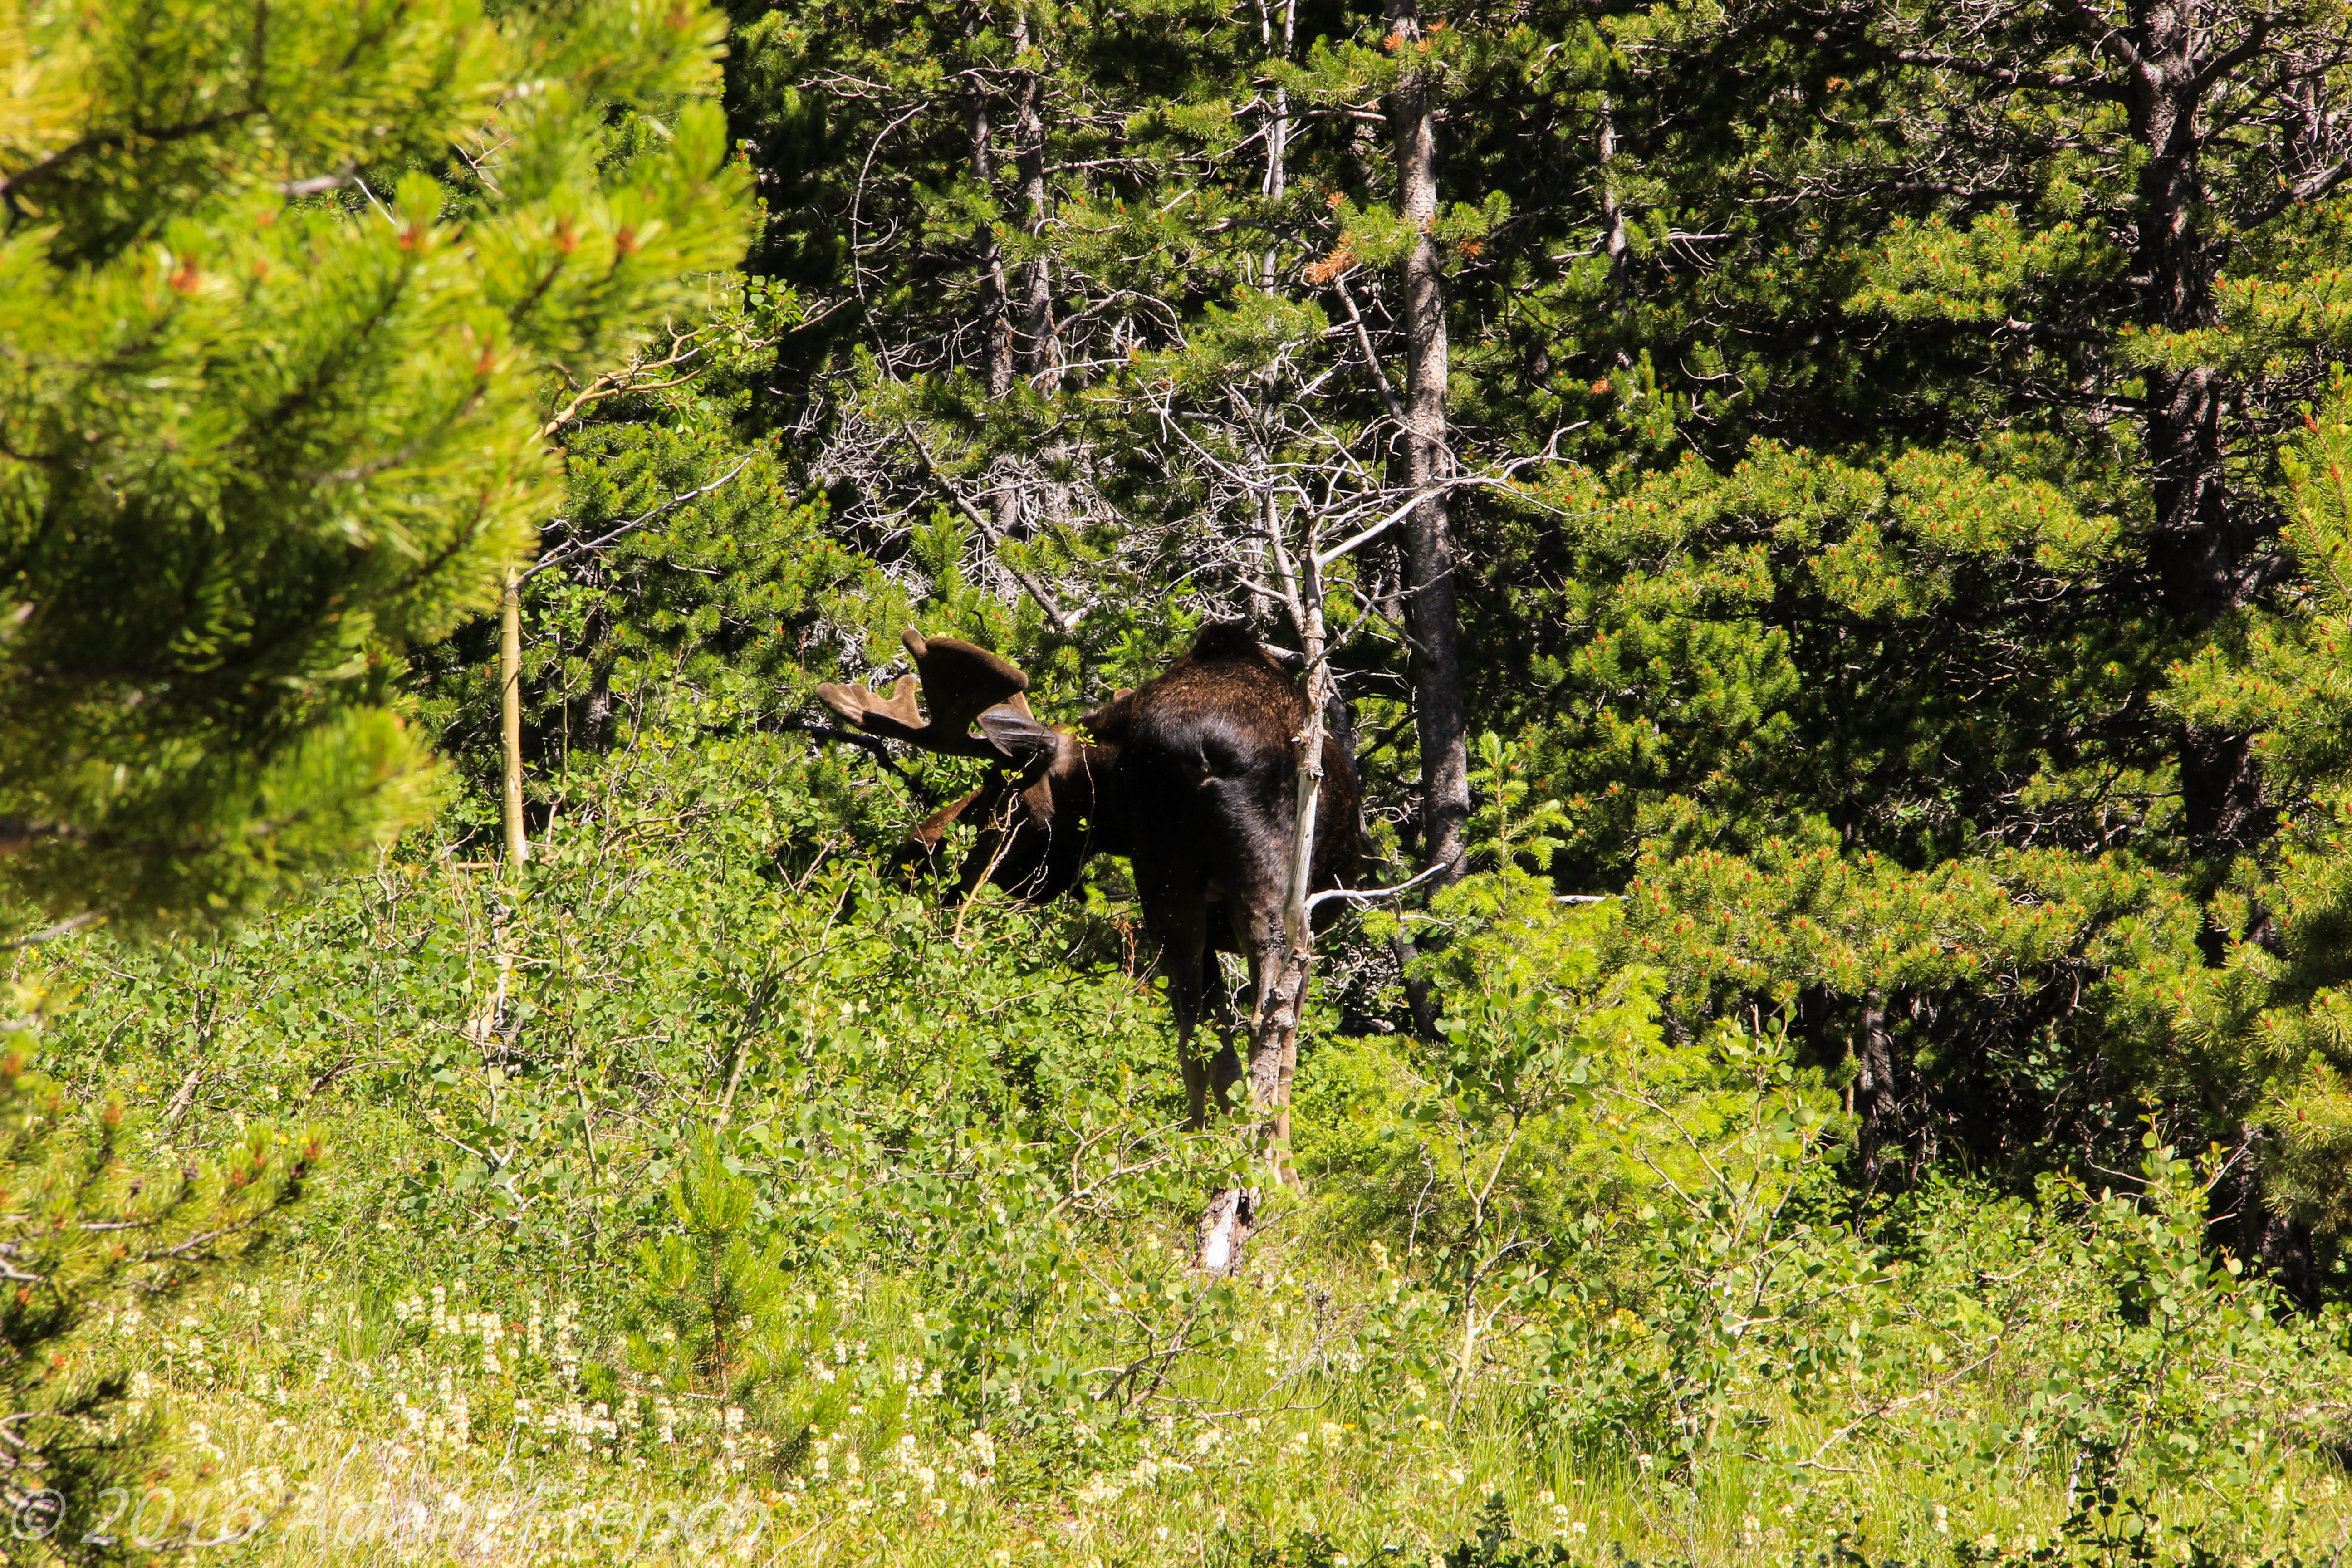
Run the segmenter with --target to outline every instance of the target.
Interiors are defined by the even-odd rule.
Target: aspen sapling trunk
[[[1265,512],[1267,539],[1306,655],[1306,716],[1296,738],[1295,814],[1283,908],[1283,942],[1277,962],[1258,971],[1251,1027],[1248,1081],[1253,1114],[1259,1118],[1266,1159],[1279,1183],[1301,1185],[1290,1155],[1289,1102],[1297,1065],[1297,1039],[1313,961],[1310,893],[1317,820],[1322,786],[1326,711],[1333,693],[1322,612],[1322,587],[1315,521],[1309,516],[1300,562],[1294,563],[1282,535],[1277,509],[1269,503]],[[1255,1218],[1255,1194],[1232,1187],[1215,1194],[1198,1223],[1197,1267],[1214,1275],[1235,1272]]]
[[[520,653],[519,569],[510,567],[506,575],[500,611],[499,677],[502,795],[505,857],[509,869],[519,869],[529,858],[523,815],[520,679]]]
[[[1307,719],[1295,743],[1299,749],[1295,786],[1295,821],[1284,908],[1284,942],[1276,973],[1261,975],[1250,1050],[1250,1093],[1258,1114],[1265,1118],[1266,1154],[1279,1180],[1295,1186],[1299,1182],[1289,1158],[1289,1102],[1297,1068],[1298,1035],[1313,960],[1311,926],[1307,904],[1315,841],[1315,826],[1324,776],[1321,759],[1326,730],[1316,675],[1321,668],[1318,652],[1309,668]]]
[[[1284,941],[1274,973],[1261,973],[1252,1030],[1249,1078],[1253,1102],[1266,1121],[1267,1155],[1280,1180],[1297,1185],[1298,1178],[1289,1160],[1289,1101],[1297,1068],[1297,1039],[1313,960],[1309,897],[1317,818],[1323,782],[1323,755],[1330,681],[1321,605],[1322,587],[1314,522],[1309,520],[1299,561],[1294,565],[1278,526],[1268,530],[1277,567],[1295,612],[1305,654],[1305,720],[1293,742],[1297,749],[1294,826],[1283,910]]]

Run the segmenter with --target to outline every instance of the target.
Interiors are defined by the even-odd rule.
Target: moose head
[[[1027,901],[1044,901],[1074,887],[1087,857],[1099,848],[1118,852],[1115,793],[1116,745],[1089,742],[1036,721],[1024,698],[1028,676],[994,653],[952,638],[927,639],[910,627],[901,635],[919,674],[901,677],[887,699],[861,686],[821,685],[817,696],[837,715],[866,731],[943,754],[975,757],[997,764],[987,783],[926,820],[910,834],[908,847],[922,861],[933,859],[950,827],[961,821],[981,830],[958,878],[964,896],[988,881]],[[1108,708],[1082,723],[1098,738]],[[915,706],[919,689],[931,709],[927,721]]]
[[[1129,858],[1156,971],[1167,979],[1192,1122],[1202,1123],[1212,1088],[1222,1108],[1243,1070],[1229,1038],[1211,1063],[1195,1056],[1192,1037],[1207,1007],[1224,1015],[1224,987],[1213,980],[1218,948],[1246,957],[1255,994],[1279,969],[1298,744],[1307,712],[1303,696],[1243,624],[1212,625],[1166,673],[1080,719],[1075,734],[1037,721],[1026,702],[1027,676],[999,656],[961,641],[902,634],[919,673],[900,678],[887,698],[860,686],[821,685],[817,695],[836,715],[867,733],[997,763],[995,777],[915,828],[909,847],[929,857],[958,820],[980,827],[959,877],[965,895],[989,881],[1027,901],[1043,901],[1072,888],[1090,853],[1108,851]],[[1362,842],[1352,758],[1327,734],[1310,889],[1354,886]],[[916,708],[918,689],[930,707],[928,720]],[[1274,1081],[1253,1062],[1254,1081]]]

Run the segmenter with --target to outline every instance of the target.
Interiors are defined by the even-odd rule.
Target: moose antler
[[[835,714],[868,733],[902,740],[924,749],[950,754],[993,757],[998,753],[988,741],[969,734],[974,720],[988,709],[1004,704],[1029,717],[1030,711],[1024,695],[1029,677],[999,655],[950,637],[929,640],[909,626],[901,635],[920,675],[900,677],[887,698],[862,685],[820,684],[816,695]],[[918,685],[930,706],[930,718],[926,722],[916,705]]]

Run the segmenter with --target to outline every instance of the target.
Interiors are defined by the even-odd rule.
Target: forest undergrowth
[[[813,0],[181,0],[0,5],[0,1561],[30,1568],[166,1562],[1349,1565],[2325,1563],[2352,1543],[2352,20],[2340,0],[1353,5]],[[1299,674],[1364,808],[1368,900],[1322,942],[1290,1114],[1302,1187],[1275,1186],[1238,1121],[1192,1131],[1121,845],[1187,831],[1133,705],[1084,754],[1089,802],[1064,819],[1093,858],[1077,896],[1033,910],[901,879],[902,836],[975,784],[983,743],[901,655],[961,639],[1045,721],[1083,725],[1223,626]],[[1197,1272],[1195,1216],[1237,1182],[1263,1197],[1238,1273]],[[899,720],[853,733],[819,689],[881,682]],[[1224,782],[1291,769],[1265,730]]]
[[[1432,905],[1451,940],[1430,963],[1450,998],[1444,1043],[1341,1034],[1328,998],[1307,1037],[1297,1117],[1305,1191],[1276,1193],[1235,1279],[1191,1269],[1194,1215],[1252,1157],[1232,1127],[1186,1134],[1164,1005],[1133,975],[1131,913],[1111,883],[1048,910],[941,903],[880,868],[890,799],[794,737],[665,745],[656,735],[561,783],[538,862],[518,881],[475,858],[463,803],[365,874],[205,942],[119,944],[100,932],[16,955],[26,1050],[83,1105],[121,1104],[121,1162],[160,1170],[323,1125],[324,1162],[265,1250],[180,1297],[94,1296],[70,1355],[128,1373],[127,1406],[167,1422],[182,1468],[58,1527],[236,1561],[1241,1563],[2323,1561],[2352,1529],[2337,1468],[2352,1364],[2341,1314],[2299,1315],[2205,1239],[2217,1156],[2147,1142],[2142,1169],[2008,1194],[1956,1176],[1858,1206],[1841,1098],[1768,1030],[1677,1034],[1606,909],[1555,903],[1548,884],[1507,870],[1472,879]]]

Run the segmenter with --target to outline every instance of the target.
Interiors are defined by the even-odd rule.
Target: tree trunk
[[[529,858],[524,822],[520,691],[520,572],[511,566],[506,574],[500,613],[499,684],[503,821],[506,859],[509,868],[519,869]]]
[[[1897,1106],[1891,1043],[1883,994],[1874,989],[1865,994],[1861,1023],[1860,1068],[1853,1106],[1861,1120],[1859,1137],[1863,1163],[1863,1187],[1866,1194],[1879,1189],[1884,1173],[1881,1150],[1896,1129]]]
[[[2211,289],[2219,259],[2201,223],[2210,200],[2201,168],[2201,60],[2192,9],[2174,0],[2138,0],[2132,8],[2137,57],[2126,67],[2132,127],[2147,157],[2141,176],[2135,270],[2143,280],[2141,320],[2147,327],[2177,333],[2213,326],[2219,321]],[[2246,521],[2235,514],[2225,476],[2224,387],[2212,366],[2196,365],[2148,372],[2145,437],[2155,515],[2148,561],[2164,609],[2192,627],[2245,603],[2254,585],[2245,561],[2251,541]],[[2224,854],[2246,841],[2259,809],[2260,782],[2250,735],[2184,727],[2178,742],[2183,833],[2193,854]]]
[[[1038,384],[1059,368],[1061,357],[1057,329],[1053,317],[1050,265],[1042,245],[1049,214],[1045,164],[1045,139],[1044,118],[1045,77],[1038,71],[1024,70],[1018,76],[1013,130],[1016,171],[1024,231],[1038,244],[1035,254],[1023,267],[1024,317],[1017,352],[1022,369]],[[1011,39],[1017,56],[1030,53],[1034,46],[1026,12],[1016,16]]]
[[[2216,325],[2211,285],[2215,262],[2199,223],[2207,200],[2200,172],[2195,61],[2187,55],[2186,21],[2170,3],[2155,6],[2143,29],[2149,53],[2130,75],[2132,123],[2147,158],[2141,175],[2135,270],[2143,280],[2141,322],[2160,331],[2179,332]],[[2241,542],[2231,530],[2223,472],[2221,389],[2212,369],[2202,365],[2156,370],[2148,377],[2146,439],[2157,515],[2152,562],[2168,607],[2189,615],[2208,614],[2232,602]]]
[[[1603,252],[1610,260],[1612,284],[1622,292],[1631,255],[1625,216],[1616,193],[1613,173],[1617,146],[1612,104],[1607,94],[1600,95],[1597,146],[1598,181],[1603,228],[1601,239]]]
[[[1295,563],[1281,533],[1277,510],[1267,507],[1267,540],[1305,658],[1305,722],[1292,742],[1295,746],[1292,838],[1286,876],[1282,937],[1278,952],[1254,957],[1257,991],[1254,1005],[1249,1071],[1253,1104],[1266,1121],[1267,1152],[1279,1182],[1294,1185],[1299,1181],[1289,1159],[1289,1102],[1297,1063],[1297,1037],[1313,966],[1310,889],[1322,784],[1327,714],[1338,699],[1330,668],[1323,608],[1323,579],[1316,556],[1319,538],[1310,517]]]
[[[1002,253],[992,222],[983,219],[975,232],[976,259],[980,289],[984,378],[991,398],[1003,398],[1010,393],[1014,371],[1013,348],[1008,306],[1008,293]],[[975,85],[969,92],[967,122],[973,182],[984,195],[991,191],[995,174],[989,100],[984,90]]]
[[[1423,868],[1444,867],[1441,884],[1459,879],[1469,811],[1464,693],[1460,660],[1455,563],[1447,496],[1439,489],[1418,504],[1403,527],[1400,555],[1406,595],[1406,626],[1412,639],[1410,668],[1421,757]],[[1401,216],[1421,233],[1403,267],[1402,295],[1406,343],[1404,468],[1407,482],[1418,492],[1436,490],[1452,477],[1445,406],[1448,342],[1441,260],[1430,232],[1438,210],[1438,175],[1433,85],[1426,71],[1406,74],[1387,100],[1386,110],[1396,147]],[[1410,51],[1421,35],[1415,0],[1391,0],[1391,31]]]
[[[1270,203],[1278,203],[1286,193],[1286,155],[1289,110],[1286,89],[1278,83],[1273,88],[1265,126],[1266,158],[1262,192]],[[1265,0],[1257,0],[1262,46],[1274,57],[1287,63],[1294,47],[1297,0],[1289,0],[1284,9],[1280,39],[1277,47],[1271,12]],[[1276,286],[1278,256],[1276,246],[1270,240],[1263,259],[1263,288],[1271,292]]]
[[[1022,270],[1023,319],[1015,347],[1019,370],[1037,391],[1056,391],[1064,385],[1065,358],[1059,325],[1055,316],[1051,264],[1045,241],[1052,212],[1046,173],[1045,74],[1028,69],[1018,76],[1013,129],[1016,171],[1024,231],[1036,249]],[[1072,454],[1068,442],[1055,439],[1028,468],[1037,513],[1050,529],[1066,529],[1071,522],[1071,488],[1066,477]],[[1020,520],[1017,500],[1009,490],[999,498],[996,517],[1002,537],[1015,537]],[[1013,41],[1016,53],[1026,54],[1037,47],[1025,12],[1014,21]]]
[[[1214,1195],[1196,1225],[1196,1268],[1213,1276],[1231,1276],[1240,1271],[1244,1247],[1253,1226],[1255,1194],[1255,1189],[1224,1189]]]

